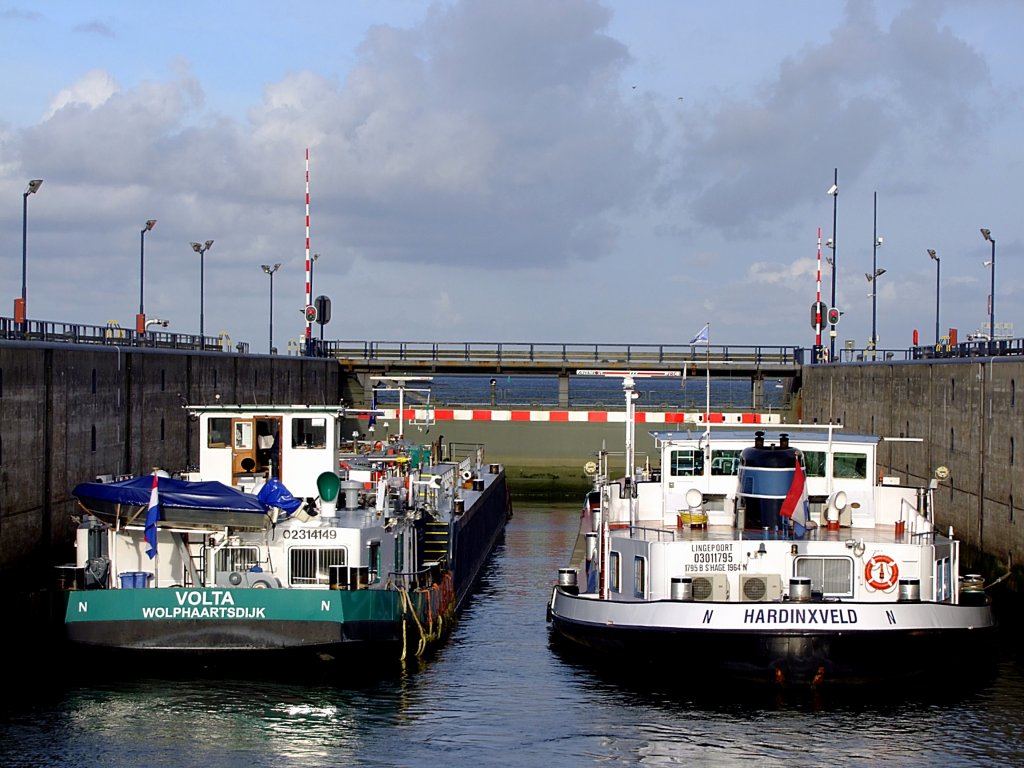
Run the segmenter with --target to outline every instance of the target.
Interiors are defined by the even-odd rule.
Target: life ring
[[[899,569],[893,558],[883,554],[878,554],[869,559],[865,567],[865,579],[868,585],[876,590],[885,591],[892,589],[898,581]]]

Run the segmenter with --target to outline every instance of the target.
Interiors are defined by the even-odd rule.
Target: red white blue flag
[[[803,535],[805,528],[810,527],[809,502],[806,487],[806,480],[798,455],[795,461],[795,468],[791,485],[781,506],[779,514],[784,517],[788,518],[793,522],[795,532],[799,535]]]
[[[146,519],[145,530],[145,538],[149,545],[147,553],[150,559],[154,558],[157,552],[157,529],[156,524],[160,517],[158,486],[158,475],[154,471],[153,478],[153,482]]]

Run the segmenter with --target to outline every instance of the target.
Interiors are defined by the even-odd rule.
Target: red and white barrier
[[[475,421],[537,423],[625,423],[626,414],[622,411],[518,410],[436,408],[438,409],[404,409],[400,417],[405,421],[411,423],[454,421]],[[781,424],[780,413],[723,412],[669,412],[637,411],[635,415],[635,422],[647,424],[704,424],[706,415],[708,424]],[[399,412],[397,408],[378,409],[377,420],[399,420]],[[368,418],[368,414],[360,414],[358,418]]]

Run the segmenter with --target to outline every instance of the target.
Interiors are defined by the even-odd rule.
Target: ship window
[[[839,452],[834,453],[834,477],[838,478],[859,479],[865,479],[867,476],[867,454]]]
[[[796,575],[810,577],[812,592],[820,592],[824,598],[840,598],[853,596],[853,562],[851,558],[845,557],[799,557],[796,561]]]
[[[371,541],[368,545],[368,556],[369,578],[369,583],[380,583],[381,548],[380,541]]]
[[[639,556],[634,556],[634,595],[642,599],[646,594],[646,558]]]
[[[259,549],[255,547],[225,547],[216,552],[215,569],[219,571],[243,571],[248,570],[259,563]]]
[[[952,597],[951,592],[951,562],[949,557],[939,559],[936,563],[936,599],[940,601],[948,600]]]
[[[324,448],[327,444],[327,417],[306,418],[292,418],[292,448],[302,447],[309,448]]]
[[[826,477],[826,452],[818,451],[803,451],[805,474],[808,477]]]
[[[725,475],[734,476],[738,474],[738,470],[740,463],[740,450],[712,450],[711,475]]]
[[[670,476],[694,476],[703,475],[703,450],[685,449],[683,450],[673,450],[670,454]]]
[[[609,557],[609,591],[620,592],[620,554],[615,551],[611,551]]]
[[[289,550],[289,579],[291,585],[328,585],[330,581],[329,570],[331,566],[347,566],[347,550],[343,548],[310,548],[294,547]]]
[[[207,445],[211,448],[225,448],[229,446],[229,439],[231,432],[231,419],[222,417],[213,417],[208,420],[208,440]]]

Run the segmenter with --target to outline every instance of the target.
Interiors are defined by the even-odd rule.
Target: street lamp
[[[936,262],[936,309],[935,332],[935,342],[936,350],[939,346],[940,334],[940,259],[934,249],[927,249],[928,256]]]
[[[877,277],[884,273],[885,269],[879,270],[877,267],[877,248],[883,244],[883,238],[877,234],[877,190],[874,194],[873,213],[873,266],[872,264],[873,275],[868,277],[869,282],[875,281],[872,291],[872,322],[871,343],[870,343],[873,359],[877,346],[876,316],[877,296]]]
[[[37,192],[43,182],[43,179],[35,179],[30,181],[23,195],[23,237],[22,260],[22,276],[20,306],[18,301],[15,302],[15,320],[19,323],[24,323],[27,316],[27,290],[26,286],[27,266],[27,204],[28,196]]]
[[[261,265],[262,270],[270,277],[269,326],[269,340],[268,353],[273,355],[273,284],[274,274],[282,264],[277,263],[272,266],[265,264]]]
[[[834,171],[834,182],[826,193],[833,197],[833,222],[832,237],[827,240],[827,244],[832,250],[832,257],[829,261],[831,268],[831,308],[836,307],[836,243],[836,229],[838,189],[838,170],[837,167]],[[835,351],[836,329],[834,323],[830,327],[830,360],[835,360]]]
[[[144,237],[146,232],[152,230],[157,223],[155,219],[147,220],[140,233],[140,300],[136,331],[140,334],[144,334],[147,329],[144,310]]]
[[[210,249],[214,242],[213,240],[207,240],[204,245],[197,242],[192,242],[191,245],[194,251],[200,254],[201,265],[200,276],[200,331],[201,343],[205,348],[204,325],[204,256],[206,251]]]
[[[991,267],[991,285],[989,299],[989,340],[992,341],[995,337],[994,312],[995,270],[995,253],[996,241],[991,236],[990,230],[985,228],[981,228],[981,233],[984,239],[991,243],[991,260],[986,265]]]

